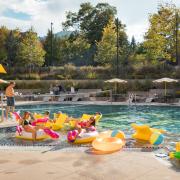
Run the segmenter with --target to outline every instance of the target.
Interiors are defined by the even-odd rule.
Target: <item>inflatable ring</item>
[[[16,131],[15,137],[19,139],[29,140],[33,140],[32,135],[32,133],[27,132],[26,133],[23,129],[20,135],[18,131]],[[42,140],[50,138],[45,134],[43,130],[39,130],[37,131],[36,140]]]
[[[77,144],[90,143],[95,140],[98,135],[98,132],[97,131],[93,131],[91,132],[84,133],[80,136],[82,137],[77,137],[75,141],[73,143]]]
[[[123,141],[120,139],[116,137],[107,137],[105,138],[98,138],[93,141],[92,145],[95,150],[97,150],[107,152],[114,152],[119,150],[122,149],[122,148],[124,145]]]

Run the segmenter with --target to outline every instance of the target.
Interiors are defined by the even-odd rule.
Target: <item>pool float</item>
[[[44,128],[46,129],[39,129],[36,133],[36,140],[42,140],[46,139],[50,137],[52,139],[57,139],[59,138],[59,134],[56,132],[48,128]],[[33,134],[25,131],[24,130],[22,127],[23,126],[17,126],[16,129],[16,133],[15,137],[21,139],[29,140],[33,140],[32,135]]]
[[[119,138],[115,137],[109,137],[101,138],[103,137],[99,137],[95,139],[92,143],[93,148],[96,150],[106,152],[112,152],[119,151],[124,145],[123,141]]]
[[[102,138],[109,137],[116,137],[122,139],[124,142],[125,140],[125,136],[124,132],[123,132],[119,130],[110,130],[102,132],[97,136]]]
[[[164,133],[165,131],[161,129],[150,128],[150,126],[146,125],[138,125],[134,123],[130,125],[135,129],[133,130],[137,131],[131,136],[135,139],[147,141],[150,141],[151,135],[155,132]]]
[[[53,139],[58,139],[59,137],[59,133],[56,132],[48,128],[44,128],[43,130],[45,133],[46,134],[52,138]]]
[[[173,158],[171,159],[175,158],[179,160],[180,160],[180,142],[177,142],[176,145],[176,152],[170,152],[169,156],[171,157],[169,158]]]
[[[176,145],[176,151],[179,152],[180,152],[180,142],[177,142]]]
[[[75,127],[77,120],[76,119],[72,120],[74,119],[70,120],[68,123],[64,123],[63,125],[63,129],[68,130],[73,130]],[[85,121],[89,120],[92,116],[94,116],[94,115],[87,114],[83,114],[81,118],[80,117],[80,121]],[[95,117],[93,118],[95,118],[96,125],[102,117],[102,114],[98,114],[100,115],[95,115]]]
[[[164,136],[159,132],[153,132],[150,138],[150,144],[154,145],[158,145],[162,144],[164,140]]]
[[[78,135],[78,131],[76,130],[72,130],[74,131],[69,131],[67,136],[68,142],[74,143],[75,144],[79,144],[90,143],[97,137],[99,133],[95,130],[95,131],[86,132],[82,132],[82,133]]]
[[[47,124],[46,122],[45,127],[50,128],[53,130],[57,131],[58,130],[62,129],[64,127],[64,123],[66,120],[68,116],[65,114],[60,114],[58,118],[54,120],[57,120],[55,122],[47,121]]]
[[[34,126],[35,126],[39,124],[46,124],[49,119],[50,118],[40,118],[38,119],[37,119],[30,124]]]
[[[25,131],[24,131],[22,127],[21,126],[17,126],[16,131],[15,137],[19,139],[29,140],[33,140],[32,135],[33,134]],[[48,138],[49,137],[44,131],[40,129],[39,131],[38,129],[36,136],[36,140],[43,140]]]
[[[102,114],[94,115],[87,114],[83,114],[81,118],[80,117],[80,121],[86,121],[90,119],[90,118],[94,116],[96,124],[99,122],[102,117]]]

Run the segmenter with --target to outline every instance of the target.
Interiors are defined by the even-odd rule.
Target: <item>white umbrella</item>
[[[164,83],[165,87],[165,97],[167,93],[167,83],[177,82],[179,81],[174,79],[168,78],[163,78],[155,80],[152,82],[157,83]]]
[[[117,90],[117,83],[127,83],[127,81],[122,79],[115,78],[113,79],[107,80],[104,82],[109,83],[115,83],[115,93]]]

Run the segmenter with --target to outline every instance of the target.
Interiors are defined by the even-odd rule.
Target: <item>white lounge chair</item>
[[[58,101],[62,102],[60,101],[65,101],[66,97],[67,96],[60,96],[58,99]]]

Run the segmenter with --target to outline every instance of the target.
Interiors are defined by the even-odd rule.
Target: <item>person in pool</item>
[[[30,112],[26,111],[25,113],[24,111],[24,114],[22,118],[20,118],[19,123],[19,125],[22,125],[23,129],[27,132],[32,133],[32,136],[33,140],[36,140],[36,133],[39,128],[40,127],[32,126],[31,123],[33,118],[34,121],[33,116]]]
[[[95,120],[94,116],[93,116],[88,119],[90,120],[81,121],[77,121],[75,125],[75,129],[79,130],[78,131],[79,136],[81,133],[86,132],[93,129],[94,131],[95,127]]]
[[[83,122],[87,120],[83,120],[80,118],[67,117],[66,121],[65,122],[65,123],[69,123],[69,121],[74,121],[79,122],[83,121]],[[95,120],[97,116],[101,115],[101,113],[100,112],[96,112],[92,117],[94,117]]]

